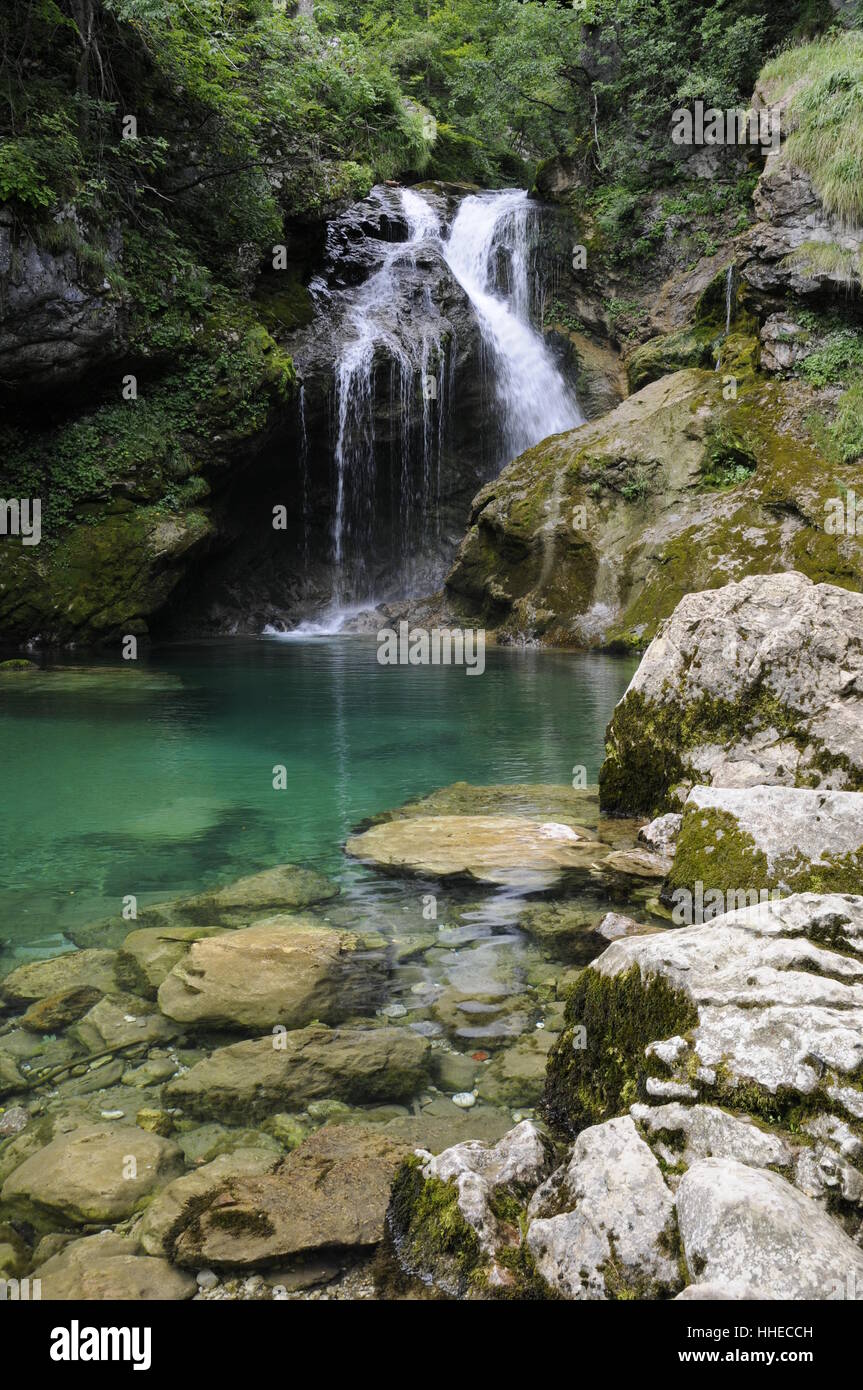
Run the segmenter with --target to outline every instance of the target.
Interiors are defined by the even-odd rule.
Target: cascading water
[[[389,397],[402,428],[398,447],[400,486],[399,506],[400,532],[403,545],[412,538],[411,514],[425,515],[435,472],[431,459],[440,433],[432,429],[430,398],[437,396],[438,413],[442,407],[439,393],[424,389],[429,379],[437,381],[442,361],[430,372],[433,360],[440,357],[438,316],[430,299],[421,323],[407,334],[393,313],[398,270],[414,264],[415,251],[422,241],[439,236],[439,219],[429,204],[411,189],[399,190],[400,207],[408,230],[408,240],[388,245],[384,263],[359,289],[347,312],[347,328],[354,333],[337,366],[336,395],[337,428],[335,449],[336,489],[333,529],[333,557],[336,579],[334,605],[340,609],[349,597],[370,598],[368,561],[372,546],[379,446],[375,436],[375,367],[382,357],[389,359]],[[418,377],[423,394],[422,460],[419,471],[420,497],[414,496],[410,422]]]
[[[573,394],[567,387],[540,333],[531,324],[530,252],[533,238],[535,209],[522,189],[468,196],[462,201],[444,250],[446,261],[472,302],[489,355],[489,363],[502,416],[503,464],[541,439],[579,425],[584,419]],[[508,298],[495,291],[496,260],[501,251],[505,257]]]
[[[347,339],[335,368],[333,429],[335,481],[331,552],[334,572],[333,609],[324,626],[337,631],[346,615],[379,600],[373,563],[381,488],[388,478],[393,526],[392,542],[400,573],[399,597],[416,593],[416,556],[440,541],[441,466],[451,413],[459,407],[453,391],[453,355],[450,331],[427,286],[409,304],[399,290],[416,269],[419,252],[441,257],[469,300],[479,328],[487,393],[496,403],[497,437],[489,448],[488,475],[493,476],[513,457],[541,439],[583,423],[583,417],[539,331],[531,324],[531,311],[542,290],[533,267],[539,212],[523,190],[483,193],[463,198],[446,241],[439,216],[429,201],[413,189],[375,190],[377,205],[407,229],[407,239],[383,244],[383,262],[359,288],[344,291],[343,323]]]

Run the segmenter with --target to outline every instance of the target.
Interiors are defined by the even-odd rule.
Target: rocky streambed
[[[656,637],[610,723],[599,791],[549,785],[449,786],[355,828],[344,852],[395,889],[373,913],[314,869],[285,863],[214,890],[74,930],[62,955],[13,964],[0,982],[0,1273],[40,1280],[44,1298],[518,1297],[567,1298],[857,1298],[863,1285],[863,797],[857,743],[863,699],[863,598],[792,574],[757,578],[685,599]]]

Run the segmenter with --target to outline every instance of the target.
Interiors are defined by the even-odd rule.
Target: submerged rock
[[[579,871],[586,873],[603,846],[585,831],[580,833],[570,825],[503,816],[458,815],[407,818],[378,825],[347,840],[346,851],[355,857],[393,871],[436,877],[463,877],[483,882],[506,884],[552,884],[563,874]]]
[[[242,1147],[229,1153],[221,1154],[202,1166],[172,1181],[158,1193],[145,1211],[137,1233],[142,1249],[149,1255],[170,1257],[177,1234],[191,1221],[195,1212],[211,1203],[216,1192],[222,1189],[228,1180],[251,1177],[272,1171],[281,1162],[281,1155],[258,1148]]]
[[[409,1100],[420,1090],[427,1076],[429,1043],[406,1028],[330,1029],[320,1025],[220,1048],[169,1083],[164,1092],[167,1101],[200,1118],[242,1122],[283,1111],[300,1109],[313,1099],[335,1098],[354,1103]]]
[[[359,937],[304,917],[277,916],[247,928],[193,941],[187,955],[170,971],[157,992],[161,1012],[180,1022],[241,1029],[300,1028],[314,1020],[330,1023],[373,1009],[381,993],[380,960],[363,951]]]
[[[134,1126],[103,1126],[81,1128],[60,1135],[17,1166],[4,1183],[0,1195],[6,1208],[43,1231],[95,1222],[117,1222],[141,1208],[155,1190],[177,1176],[183,1169],[182,1153],[176,1144]]]
[[[114,989],[114,971],[115,952],[107,950],[93,949],[71,952],[52,958],[30,962],[14,969],[0,981],[0,994],[9,1005],[26,1008],[35,1001],[53,997],[65,991],[86,987],[104,993]]]
[[[622,814],[653,813],[674,803],[677,784],[707,783],[724,788],[775,785],[863,789],[863,595],[827,584],[814,584],[800,573],[749,577],[720,589],[687,595],[648,649],[622,701],[616,707],[607,732],[607,755],[599,777],[603,809]]]
[[[70,930],[70,936],[79,946],[91,946],[109,941],[123,948],[117,963],[119,978],[127,985],[144,992],[136,964],[152,986],[150,976],[158,974],[171,949],[167,942],[180,943],[214,931],[241,928],[283,912],[295,912],[336,897],[340,890],[334,882],[319,872],[295,864],[281,864],[241,878],[220,888],[146,907],[138,913],[135,929],[130,933],[127,924],[114,918]],[[178,950],[173,965],[183,952]]]
[[[394,1171],[408,1150],[375,1130],[352,1126],[341,1126],[314,1134],[269,1173],[232,1177],[213,1191],[188,1203],[174,1224],[169,1238],[173,1262],[185,1267],[252,1268],[340,1249],[368,1249],[383,1240],[385,1215]]]
[[[136,1242],[112,1233],[101,1233],[71,1242],[35,1270],[34,1277],[41,1280],[41,1298],[45,1300],[172,1301],[192,1298],[198,1290],[193,1276],[175,1268],[166,1260],[140,1254]]]

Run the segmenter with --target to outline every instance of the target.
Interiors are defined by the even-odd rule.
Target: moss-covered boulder
[[[686,801],[673,864],[663,887],[663,899],[686,907],[700,890],[703,900],[711,899],[719,911],[758,902],[764,894],[776,892],[857,892],[863,883],[863,792],[820,791],[798,788],[756,786],[749,788],[695,787]]]
[[[792,570],[857,591],[863,590],[863,538],[826,532],[827,502],[854,485],[851,467],[830,465],[799,424],[801,386],[762,379],[749,366],[726,373],[690,368],[651,382],[601,419],[542,442],[516,459],[474,499],[468,531],[447,581],[447,598],[456,613],[495,630],[502,640],[538,639],[548,644],[629,648],[646,645],[685,594],[741,580],[746,575]]]
[[[651,645],[609,724],[600,782],[601,805],[608,813],[630,815],[679,809],[679,787],[701,783],[735,787],[762,784],[855,789],[863,788],[863,727],[860,690],[863,685],[863,596],[832,585],[812,583],[800,573],[747,578],[716,590],[686,596]]]
[[[389,1222],[399,1260],[408,1272],[417,1274],[452,1295],[482,1297],[499,1291],[518,1297],[547,1297],[552,1293],[536,1275],[528,1250],[520,1242],[528,1197],[552,1168],[552,1147],[531,1122],[523,1121],[492,1146],[478,1141],[458,1144],[435,1156],[422,1149],[404,1162],[396,1173],[389,1210]]]
[[[658,1103],[679,1099],[724,1105],[773,1122],[788,1132],[810,1117],[828,1116],[858,1129],[863,1118],[863,958],[863,897],[842,895],[797,894],[777,902],[769,901],[677,930],[616,941],[582,973],[567,1004],[566,1025],[549,1058],[545,1107],[556,1126],[570,1132],[625,1111],[636,1102]]]

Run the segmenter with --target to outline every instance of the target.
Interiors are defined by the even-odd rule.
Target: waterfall
[[[395,556],[401,572],[401,595],[416,593],[415,557],[440,542],[440,487],[448,419],[458,404],[453,392],[451,336],[427,286],[409,303],[400,292],[417,265],[418,251],[442,257],[469,300],[479,325],[489,392],[496,398],[499,436],[492,446],[490,477],[514,456],[545,437],[583,423],[583,417],[530,315],[544,290],[534,269],[539,210],[522,189],[465,196],[445,240],[439,215],[421,193],[408,189],[374,189],[371,200],[408,231],[406,240],[381,243],[382,262],[361,286],[344,292],[346,341],[335,368],[333,421],[335,490],[331,545],[334,574],[334,612],[377,600],[372,562],[382,483],[389,480]],[[380,469],[384,459],[390,464],[386,476]],[[389,435],[383,438],[382,415]]]
[[[502,421],[503,451],[501,465],[544,438],[582,424],[584,418],[572,393],[567,387],[541,335],[531,324],[530,314],[535,288],[531,283],[531,249],[535,234],[535,207],[522,189],[470,195],[462,201],[444,250],[446,261],[472,302],[488,352]],[[504,293],[497,292],[496,277],[501,252],[506,270]]]
[[[348,309],[346,323],[353,335],[337,364],[335,393],[337,421],[335,450],[336,486],[332,547],[336,581],[334,604],[340,608],[350,595],[371,597],[369,565],[375,513],[379,445],[375,435],[375,367],[382,357],[389,359],[389,395],[402,427],[397,447],[400,481],[398,508],[403,562],[409,569],[412,544],[417,540],[417,520],[424,521],[433,489],[439,482],[442,429],[433,427],[433,408],[442,420],[443,399],[443,356],[440,346],[440,318],[429,296],[421,321],[406,332],[393,313],[397,274],[415,263],[416,248],[426,240],[439,237],[440,221],[431,206],[412,189],[401,189],[397,196],[408,233],[407,241],[388,244],[382,266],[360,287]],[[422,456],[417,487],[410,429],[417,385],[423,394]],[[440,389],[428,390],[428,382],[440,383]]]
[[[305,387],[301,384],[299,390],[299,398],[298,405],[300,446],[299,455],[302,501],[303,545],[303,570],[308,571],[310,556],[310,536],[311,518],[309,464],[309,445],[306,418]]]

